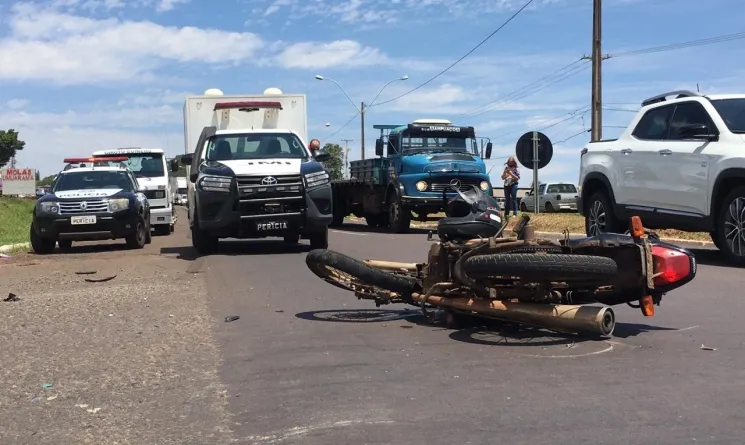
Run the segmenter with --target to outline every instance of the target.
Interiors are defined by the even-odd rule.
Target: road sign
[[[3,168],[0,172],[0,176],[2,179],[2,194],[6,196],[13,195],[34,195],[36,187],[35,177],[36,175],[36,169],[31,169]]]
[[[519,138],[516,145],[516,157],[519,163],[529,169],[534,169],[534,140],[533,142],[534,131],[526,133]],[[547,166],[551,160],[553,155],[553,147],[551,141],[546,135],[540,132],[536,132],[538,137],[537,155],[538,159],[537,168],[541,169]]]

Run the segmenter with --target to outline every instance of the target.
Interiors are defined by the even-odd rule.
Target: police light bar
[[[62,162],[69,163],[81,163],[85,162],[89,163],[96,162],[121,162],[126,161],[130,158],[124,156],[120,156],[116,157],[112,156],[113,157],[97,157],[75,158],[65,158]]]
[[[215,103],[214,110],[238,109],[241,111],[255,111],[261,109],[276,109],[283,110],[281,102],[254,101],[246,101],[242,102],[225,102]]]

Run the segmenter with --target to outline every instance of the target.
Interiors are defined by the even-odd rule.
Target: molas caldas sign
[[[34,195],[36,187],[36,169],[16,168],[4,168],[0,170],[0,182],[2,185],[2,189],[3,195]]]

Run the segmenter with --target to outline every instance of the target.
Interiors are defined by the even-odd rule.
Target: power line
[[[532,126],[537,127],[552,122],[554,122],[546,127],[541,128],[536,131],[542,131],[564,122],[565,122],[574,118],[577,119],[581,119],[583,115],[589,111],[590,105],[587,105],[571,111],[567,113],[569,116],[565,118],[562,116],[550,118],[536,123]],[[507,137],[515,135],[519,132],[523,132],[523,130],[518,130],[516,131],[508,132],[494,139],[496,141],[504,139]],[[561,119],[559,121],[555,122],[557,119]]]
[[[625,109],[623,108],[603,107],[601,107],[605,110],[614,111],[619,111],[636,113],[640,110]]]
[[[479,43],[464,55],[449,66],[425,82],[419,85],[413,89],[394,98],[386,101],[377,103],[376,106],[381,105],[395,101],[414,92],[430,83],[452,68],[463,60],[489,40],[514,19],[535,0],[528,0],[525,4],[508,19],[488,36]]]
[[[564,143],[574,138],[587,133],[591,131],[592,130],[587,130],[583,129],[583,130],[579,132],[560,141],[554,143],[554,145],[558,145],[559,144]]]
[[[326,136],[325,139],[329,139],[340,132],[345,128],[352,122],[360,115],[359,110],[357,113],[342,126],[338,129],[332,133]]]
[[[701,46],[743,39],[745,39],[745,32],[737,32],[739,33],[730,34],[714,37],[683,42],[634,50],[615,53],[610,55],[611,58],[647,54],[670,51],[680,49],[692,47]]]
[[[481,110],[490,105],[497,103],[515,95],[516,93],[520,93],[549,79],[566,70],[575,66],[584,60],[579,59],[531,83],[511,92],[508,94],[500,96],[488,103],[468,111],[455,116],[456,119],[462,116],[465,116],[477,111]]]

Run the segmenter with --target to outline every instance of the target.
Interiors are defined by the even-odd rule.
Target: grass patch
[[[531,222],[536,230],[541,232],[560,233],[566,229],[571,233],[581,234],[585,234],[585,224],[584,217],[576,213],[560,213],[542,214],[534,215],[530,212]],[[676,230],[658,230],[657,232],[661,238],[690,240],[711,242],[710,234],[703,232],[687,232]],[[412,227],[423,228],[434,228],[436,225],[436,221],[430,221],[424,222],[416,221],[412,221]],[[509,229],[520,219],[519,217],[510,217]],[[364,219],[354,218],[349,218],[350,222],[360,222],[364,223]],[[437,214],[436,217],[444,216],[444,214]]]
[[[0,246],[10,244],[25,243],[29,241],[29,231],[32,220],[32,216],[33,208],[36,202],[36,199],[24,199],[5,197],[0,197]]]

